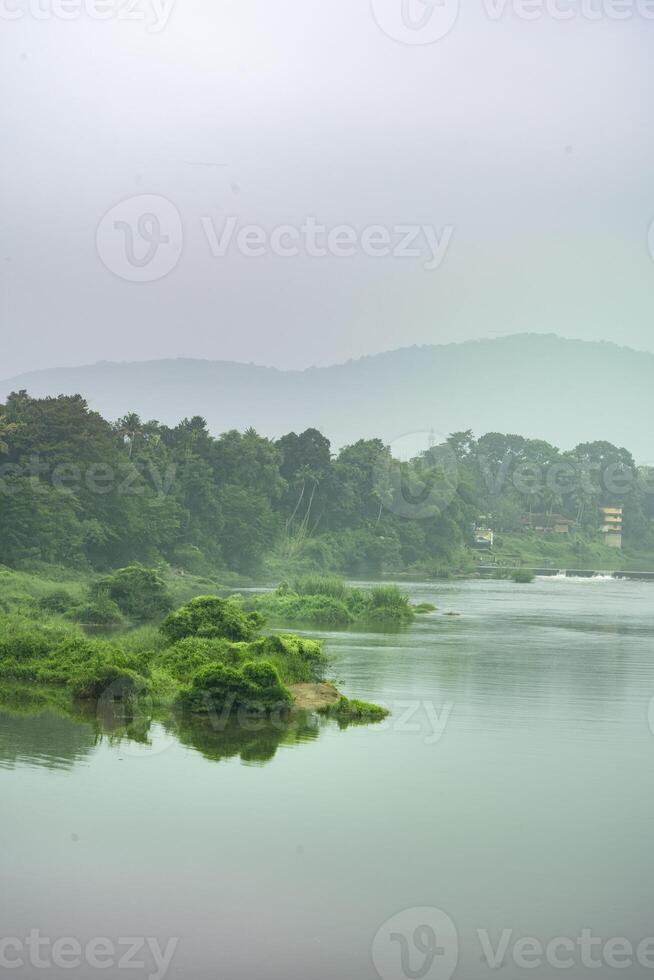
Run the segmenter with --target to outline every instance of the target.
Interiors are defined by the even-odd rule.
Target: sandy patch
[[[301,683],[288,686],[294,698],[294,706],[300,710],[317,711],[337,702],[341,696],[333,684],[326,682],[321,683]]]

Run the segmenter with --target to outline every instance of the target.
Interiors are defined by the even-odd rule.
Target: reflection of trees
[[[190,715],[185,715],[177,719],[176,735],[181,743],[197,750],[206,758],[216,761],[239,756],[243,762],[262,764],[272,759],[280,745],[292,745],[316,739],[320,732],[320,725],[315,717],[303,712],[290,714],[285,720],[277,719],[273,722],[260,718],[250,719],[245,725],[233,720],[216,729],[209,718]]]
[[[244,762],[262,764],[272,759],[280,745],[294,745],[316,739],[320,732],[321,721],[315,714],[295,712],[271,719],[252,717],[222,722],[215,718],[175,712],[160,708],[154,709],[148,699],[139,700],[101,699],[97,702],[73,703],[62,691],[30,686],[0,686],[0,767],[12,768],[25,763],[52,768],[71,768],[79,761],[85,759],[97,744],[104,741],[112,745],[128,740],[143,745],[151,744],[153,722],[160,724],[182,744],[198,751],[206,758],[215,761],[238,757]]]
[[[95,735],[88,725],[78,722],[67,716],[57,698],[49,699],[44,692],[23,692],[15,688],[0,688],[0,768],[14,768],[21,765],[29,764],[55,769],[69,769],[89,755],[96,743]]]

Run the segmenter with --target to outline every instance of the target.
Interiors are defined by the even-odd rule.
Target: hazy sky
[[[654,130],[648,105],[654,80],[654,1],[641,0],[557,0],[481,0],[445,0],[433,7],[411,0],[171,0],[72,0],[0,0],[3,94],[0,115],[3,216],[0,242],[2,334],[0,377],[41,367],[115,359],[185,356],[223,358],[294,367],[327,363],[413,343],[447,342],[530,330],[614,341],[653,351],[654,264],[648,248],[648,229],[654,217]]]

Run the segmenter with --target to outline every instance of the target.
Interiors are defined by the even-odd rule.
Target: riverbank
[[[327,710],[336,702],[344,712],[347,704],[335,687],[324,683],[329,661],[319,640],[287,633],[264,634],[261,614],[247,609],[236,599],[214,595],[196,596],[175,610],[164,581],[153,571],[136,567],[120,570],[102,581],[102,589],[96,580],[75,592],[17,576],[32,591],[12,596],[6,582],[16,583],[10,572],[2,575],[4,612],[0,614],[0,682],[29,683],[61,689],[75,701],[137,701],[147,697],[154,705],[169,706],[198,715],[245,712],[264,715],[298,709]],[[106,628],[90,632],[79,620],[94,612],[114,609],[123,624],[118,628],[110,621]],[[374,721],[380,716],[376,707],[352,701],[351,716]],[[153,623],[125,629],[122,616],[130,611]],[[303,685],[294,692],[289,685]]]

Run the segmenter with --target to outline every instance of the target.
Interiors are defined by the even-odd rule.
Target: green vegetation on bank
[[[497,534],[491,556],[486,552],[481,552],[478,557],[482,563],[487,563],[490,558],[501,566],[516,567],[523,565],[539,569],[594,569],[604,571],[630,570],[635,571],[654,571],[654,555],[649,559],[647,551],[640,554],[629,549],[623,550],[612,548],[604,544],[599,536],[589,537],[577,531],[566,534],[544,534],[529,530]]]
[[[25,683],[64,690],[73,700],[102,699],[109,701],[149,698],[153,704],[177,706],[180,710],[203,713],[236,711],[242,708],[260,714],[288,710],[294,702],[288,684],[317,683],[323,679],[328,662],[320,641],[287,634],[261,635],[263,620],[258,613],[245,610],[237,600],[211,596],[198,596],[168,614],[158,626],[146,626],[109,636],[87,635],[79,624],[44,610],[56,589],[31,600],[37,606],[28,612],[6,612],[0,616],[0,680],[4,683]],[[163,582],[139,568],[138,573],[118,574],[115,580],[122,584],[129,579],[134,587],[129,600],[135,610],[144,613],[138,595],[154,595],[154,604],[159,614],[169,605]],[[120,602],[120,588],[115,594]]]
[[[381,721],[390,714],[386,708],[356,699],[349,699],[343,696],[337,702],[322,709],[321,714],[334,718],[343,723],[354,722]]]
[[[179,575],[196,576],[226,586],[254,579],[276,581],[312,574],[378,579],[406,575],[428,578],[474,571],[474,526],[482,516],[494,531],[499,551],[532,556],[564,549],[564,565],[576,554],[590,568],[630,567],[654,570],[654,483],[651,469],[636,466],[628,450],[605,441],[585,442],[566,452],[546,442],[511,434],[458,432],[402,461],[379,439],[360,440],[334,454],[328,440],[314,428],[269,440],[250,430],[211,436],[202,417],[186,418],[173,428],[129,413],[111,424],[76,395],[39,399],[17,391],[0,408],[0,564],[26,570],[54,564],[88,575],[110,575],[113,569],[138,566],[175,569]],[[106,582],[87,602],[86,621],[101,624],[139,621],[141,614],[119,582]],[[606,556],[600,533],[602,505],[624,508],[624,553]],[[572,523],[568,542],[554,541],[565,536],[529,531],[534,518],[555,514]]]
[[[327,663],[319,642],[294,636],[262,637],[253,627],[253,616],[244,612],[236,602],[215,597],[199,597],[169,616],[159,629],[144,628],[107,639],[86,636],[79,627],[56,618],[33,619],[14,615],[3,616],[0,643],[0,679],[65,686],[75,698],[95,698],[115,687],[124,695],[132,692],[147,692],[157,700],[183,702],[190,690],[197,692],[210,671],[227,668],[234,672],[226,677],[235,683],[237,673],[247,679],[254,703],[257,687],[261,688],[261,702],[268,706],[271,671],[284,677],[288,682],[319,680]],[[279,686],[280,700],[288,700],[288,692]],[[185,623],[184,630],[173,629],[177,620]],[[242,688],[235,686],[234,693],[240,695]],[[255,669],[262,666],[266,667],[259,675]]]
[[[324,628],[337,629],[355,625],[392,629],[409,623],[413,620],[415,609],[411,605],[408,598],[396,585],[380,585],[367,589],[355,588],[347,585],[341,578],[312,575],[299,578],[290,585],[284,582],[273,592],[264,594],[249,600],[249,605],[260,612],[270,621],[291,625],[313,625]]]

